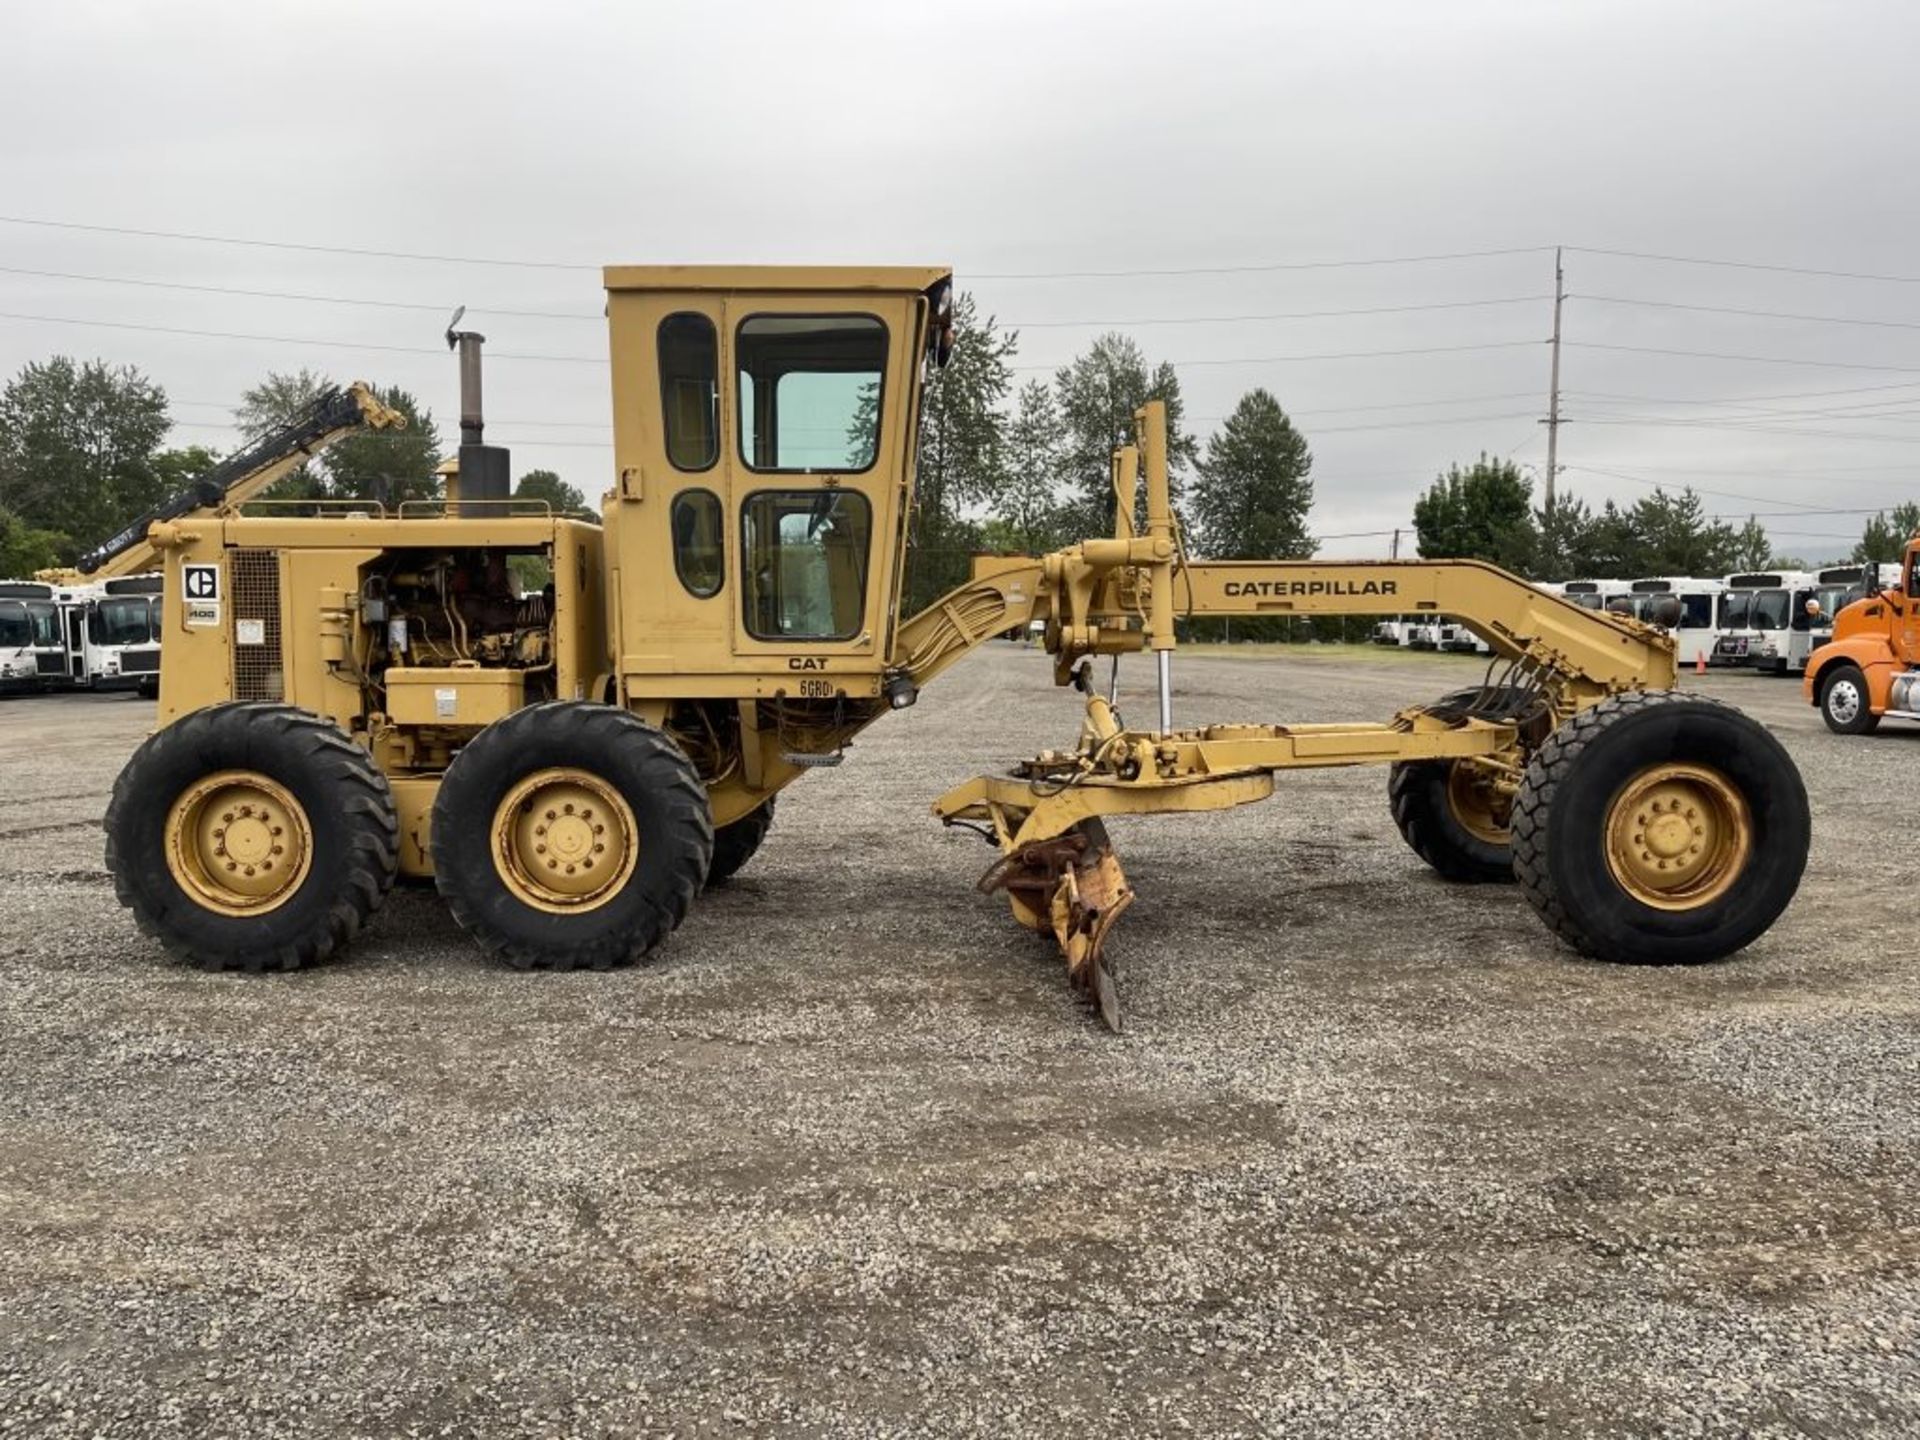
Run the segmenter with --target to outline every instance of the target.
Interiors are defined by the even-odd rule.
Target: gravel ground
[[[113,777],[154,713],[134,698],[59,697],[0,706],[0,1435],[1178,1434],[1911,1434],[1920,1428],[1920,1038],[1912,835],[1920,726],[1855,740],[1828,736],[1793,684],[1740,675],[1703,681],[1777,728],[1804,769],[1815,807],[1814,855],[1800,899],[1770,935],[1734,961],[1684,972],[1600,967],[1557,947],[1511,888],[1450,887],[1429,876],[1393,832],[1379,770],[1300,775],[1262,807],[1112,826],[1139,898],[1119,937],[1129,1033],[1108,1036],[1070,999],[1052,956],[970,886],[991,853],[928,819],[925,804],[950,783],[1073,736],[1078,718],[1038,653],[995,644],[787,796],[768,848],[643,968],[609,975],[521,976],[485,963],[426,888],[402,887],[348,960],[296,977],[208,977],[171,965],[114,904],[97,827]],[[1181,658],[1182,719],[1373,718],[1463,683],[1471,662],[1391,655],[1377,660]]]

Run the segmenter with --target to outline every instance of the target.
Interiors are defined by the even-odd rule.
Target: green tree
[[[972,296],[961,292],[954,305],[954,345],[948,365],[932,373],[923,391],[916,461],[915,496],[910,519],[904,605],[909,612],[917,611],[966,578],[970,553],[981,545],[981,531],[971,512],[996,500],[1005,478],[1005,400],[1012,388],[1011,360],[1017,349],[1018,334],[1000,329],[995,316],[981,317]],[[864,434],[871,432],[871,420],[855,417]]]
[[[321,457],[327,481],[326,493],[333,499],[367,500],[390,506],[439,496],[443,485],[435,470],[442,458],[440,438],[431,411],[423,408],[412,394],[395,386],[375,389],[377,398],[406,417],[405,429],[355,431],[335,442]]]
[[[1482,559],[1524,573],[1536,549],[1530,482],[1513,462],[1484,455],[1464,470],[1457,464],[1435,480],[1427,493],[1414,506],[1413,521],[1422,558]]]
[[[72,549],[67,537],[57,532],[30,527],[10,510],[0,507],[0,578],[31,578],[38,570],[57,568]]]
[[[1877,513],[1866,522],[1861,540],[1855,547],[1850,558],[1854,563],[1880,563],[1899,560],[1910,537],[1920,532],[1920,503],[1909,502],[1894,507],[1890,514],[1884,511]]]
[[[154,456],[153,465],[158,483],[156,487],[162,499],[178,494],[216,465],[221,457],[217,452],[205,446],[196,444],[160,451]]]
[[[405,430],[361,431],[342,437],[320,456],[269,488],[268,498],[366,500],[390,506],[440,495],[442,482],[434,472],[443,454],[433,416],[409,393],[397,387],[375,388],[375,396],[407,417]],[[246,391],[233,414],[237,425],[250,441],[300,416],[334,383],[327,376],[303,368],[293,373],[270,372],[262,382]]]
[[[1089,537],[1112,531],[1111,451],[1133,439],[1133,413],[1150,399],[1165,401],[1168,414],[1168,460],[1171,486],[1177,501],[1183,493],[1185,473],[1198,461],[1198,443],[1184,428],[1184,404],[1177,375],[1169,362],[1150,367],[1138,344],[1120,333],[1108,333],[1097,338],[1085,353],[1055,373],[1055,393],[1062,426],[1064,479],[1073,499],[1069,530]],[[1135,521],[1144,522],[1144,485]]]
[[[304,368],[296,372],[270,372],[260,383],[243,392],[241,403],[232,411],[236,427],[241,431],[245,442],[251,442],[288,423],[307,410],[332,383],[324,376]],[[328,494],[324,472],[316,463],[303,464],[269,488],[263,498],[278,500],[322,499]]]
[[[1551,504],[1534,510],[1536,539],[1532,561],[1527,573],[1533,579],[1548,582],[1562,582],[1591,573],[1591,554],[1595,537],[1595,519],[1585,502],[1563,491],[1556,494]]]
[[[30,529],[64,536],[63,561],[108,535],[160,498],[160,482],[152,462],[170,426],[165,392],[134,368],[95,361],[80,364],[58,355],[45,363],[29,364],[0,393],[0,502]]]
[[[556,472],[536,468],[525,473],[514,487],[514,497],[518,499],[545,501],[555,514],[583,511],[587,508],[585,496],[576,488],[562,480]]]
[[[1764,527],[1751,513],[1743,526],[1733,534],[1731,543],[1718,573],[1731,573],[1741,571],[1762,571],[1770,568],[1773,547]]]
[[[1058,409],[1051,389],[1044,381],[1030,380],[1020,390],[1015,413],[1007,428],[1004,449],[1004,473],[986,537],[989,543],[1010,553],[1039,554],[1064,544],[1068,536],[1061,491],[1064,468],[1064,443]]]
[[[1634,505],[1627,517],[1640,545],[1635,574],[1643,575],[1711,576],[1731,570],[1742,537],[1726,524],[1709,520],[1700,497],[1689,487],[1675,496],[1658,487]]]
[[[1648,575],[1644,548],[1629,511],[1623,511],[1612,500],[1606,501],[1589,529],[1583,563],[1575,567],[1576,578],[1627,578]]]
[[[1312,458],[1309,447],[1273,395],[1261,387],[1244,394],[1220,430],[1211,437],[1188,498],[1199,545],[1209,557],[1221,559],[1295,559],[1311,557],[1316,547],[1305,525],[1313,501]]]

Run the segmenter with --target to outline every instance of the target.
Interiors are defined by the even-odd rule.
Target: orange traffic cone
[[[1707,672],[1707,662],[1705,650],[1697,651],[1696,659],[1695,674],[1704,676]]]

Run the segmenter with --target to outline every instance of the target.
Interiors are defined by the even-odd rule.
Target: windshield
[[[62,643],[57,609],[53,604],[46,602],[26,602],[25,608],[32,622],[34,646],[60,647]]]
[[[1783,588],[1755,593],[1751,601],[1749,627],[1758,630],[1780,630],[1787,628],[1792,598],[1791,593]]]
[[[1732,592],[1722,596],[1720,600],[1720,628],[1725,630],[1740,629],[1747,625],[1751,596],[1750,592]]]
[[[880,319],[861,315],[819,316],[764,315],[748,317],[737,330],[739,448],[743,459],[753,470],[855,473],[872,468],[877,451],[888,331]]]
[[[144,595],[108,599],[100,602],[88,617],[89,640],[97,646],[123,646],[144,644],[151,639],[151,605]]]
[[[1595,611],[1603,609],[1603,599],[1596,594],[1581,593],[1583,594],[1570,594],[1564,597],[1582,608]]]
[[[24,606],[18,601],[0,601],[0,648],[18,649],[29,646],[32,642],[33,631]]]

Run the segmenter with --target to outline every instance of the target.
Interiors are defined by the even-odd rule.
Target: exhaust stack
[[[450,349],[458,351],[460,386],[460,441],[457,473],[447,478],[448,513],[467,518],[506,514],[512,486],[509,449],[485,444],[482,387],[482,348],[486,338],[478,332],[455,329],[464,315],[464,307],[458,308],[451,319],[445,337]]]

